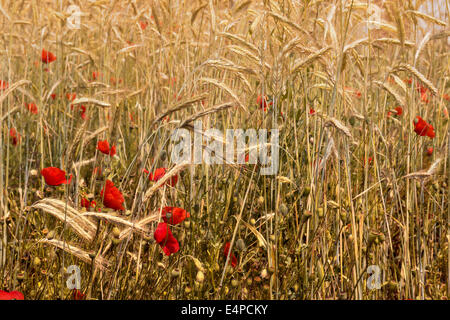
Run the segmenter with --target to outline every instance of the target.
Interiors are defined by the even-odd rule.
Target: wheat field
[[[449,121],[450,93],[450,0],[409,1],[234,0],[41,0],[0,0],[0,298],[97,300],[126,299],[251,299],[306,300],[332,299],[447,300],[450,293]],[[252,129],[279,132],[277,173],[261,175],[262,163],[227,163],[174,163],[172,156],[175,144],[171,138],[177,128],[194,134],[199,120],[203,130]],[[200,145],[206,147],[208,141],[200,136]]]

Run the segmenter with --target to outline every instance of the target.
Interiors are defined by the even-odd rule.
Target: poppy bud
[[[256,221],[253,217],[250,221],[250,224],[254,226],[256,223]]]
[[[232,287],[237,287],[239,284],[238,280],[234,279],[231,281],[231,282]]]
[[[251,277],[249,277],[249,279],[248,277],[246,281],[248,286],[251,286],[253,281]]]

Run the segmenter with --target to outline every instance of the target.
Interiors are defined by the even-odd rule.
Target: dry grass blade
[[[447,23],[430,15],[424,13],[419,11],[409,10],[406,11],[406,13],[410,13],[418,17],[438,25],[446,27],[447,25]]]
[[[327,52],[332,48],[330,47],[325,47],[314,53],[309,55],[309,56],[304,59],[302,59],[298,61],[296,61],[292,69],[292,73],[294,73],[298,71],[301,68],[313,62],[324,55]]]
[[[199,12],[207,6],[207,4],[204,4],[202,5],[193,11],[191,18],[191,26],[194,23],[197,16]]]
[[[246,41],[242,38],[234,34],[229,33],[225,32],[222,32],[218,34],[218,35],[235,41],[251,50],[255,53],[258,53],[259,51],[257,47],[251,43],[250,43]]]
[[[259,242],[259,244],[265,248],[267,248],[267,242],[265,238],[262,235],[255,227],[248,223],[243,220],[240,221],[255,235]]]
[[[332,126],[336,128],[345,135],[353,141],[353,137],[350,131],[350,129],[343,124],[337,119],[332,117],[324,116],[323,116],[325,119],[326,120],[324,125],[325,127]]]
[[[182,164],[178,164],[168,172],[151,187],[146,191],[143,197],[143,202],[146,202],[152,195],[157,190],[167,182],[171,177],[176,175],[190,165],[190,163],[180,163]]]
[[[384,89],[393,96],[396,100],[401,106],[405,106],[406,104],[405,99],[393,88],[387,83],[386,82],[374,81],[374,83],[378,85]]]
[[[418,179],[422,179],[430,177],[436,173],[439,167],[440,162],[444,159],[440,158],[436,159],[427,170],[422,170],[415,172],[409,174],[404,176],[403,178]]]
[[[159,210],[158,212],[154,212],[146,217],[140,220],[136,223],[134,227],[138,226],[136,227],[146,230],[148,229],[144,229],[145,226],[151,223],[159,220],[160,216]],[[134,230],[133,227],[129,227],[124,229],[120,232],[119,239],[122,240],[130,234]]]
[[[437,95],[438,91],[431,81],[429,80],[421,73],[414,67],[410,65],[405,63],[401,63],[393,69],[396,70],[405,70],[410,72],[424,84],[432,93],[432,94]]]
[[[157,116],[155,120],[153,121],[151,126],[160,121],[167,116],[175,112],[179,111],[188,107],[196,103],[201,101],[206,98],[207,98],[208,94],[206,93],[202,93],[202,94],[195,96],[188,100],[183,101],[173,106],[168,110]]]
[[[3,102],[9,94],[19,87],[22,86],[26,85],[31,84],[31,81],[25,80],[21,80],[9,86],[9,88],[4,91],[3,94],[0,95],[0,104],[4,103]]]
[[[131,222],[122,218],[119,216],[107,213],[97,212],[85,212],[80,214],[82,215],[80,216],[88,216],[93,217],[107,221],[111,223],[120,225],[131,228],[131,230],[136,231],[142,233],[146,233],[150,230],[148,230],[139,225],[139,222]]]
[[[233,106],[232,102],[228,102],[220,104],[219,104],[212,107],[204,111],[199,112],[189,117],[180,123],[179,127],[185,127],[185,126],[199,118],[209,114],[215,113],[225,109],[232,108]]]
[[[92,104],[106,108],[109,107],[111,107],[111,104],[107,102],[103,101],[100,101],[92,98],[82,97],[83,98],[78,98],[72,102],[73,105],[84,104]]]
[[[222,59],[212,60],[212,59],[205,61],[204,65],[214,67],[219,69],[223,69],[228,70],[235,72],[243,72],[251,74],[256,74],[256,73],[252,68],[244,67],[235,64],[230,61],[223,58]]]
[[[98,129],[91,134],[85,138],[83,140],[83,146],[86,145],[89,141],[93,139],[98,135],[102,133],[107,130],[108,130],[109,127],[105,126]]]
[[[89,264],[93,262],[91,256],[95,254],[94,252],[85,251],[82,249],[64,242],[56,239],[41,239],[39,243],[49,244],[58,248],[78,258],[84,262]],[[110,262],[101,256],[97,256],[95,259],[95,264],[100,270],[105,271],[110,267]]]
[[[210,83],[222,89],[228,93],[238,104],[240,108],[241,108],[245,111],[248,112],[247,110],[236,94],[226,85],[224,83],[220,82],[215,79],[209,78],[201,78],[200,81]]]

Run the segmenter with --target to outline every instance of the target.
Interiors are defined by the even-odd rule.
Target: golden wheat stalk
[[[95,235],[97,227],[94,223],[85,217],[82,216],[80,212],[75,209],[67,204],[67,203],[57,199],[49,198],[45,198],[39,201],[38,201],[31,206],[31,208],[40,209],[46,212],[55,217],[61,221],[66,223],[70,227],[82,238],[88,241],[92,241]]]
[[[95,253],[90,251],[86,251],[82,249],[60,240],[54,239],[42,239],[38,241],[40,243],[49,244],[62,250],[78,258],[84,262],[90,264],[93,260],[91,257],[95,255]],[[107,271],[110,266],[110,262],[106,259],[101,256],[96,256],[94,262],[96,266],[103,271]]]

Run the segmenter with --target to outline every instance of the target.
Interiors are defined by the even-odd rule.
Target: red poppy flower
[[[170,229],[168,224],[164,222],[165,223],[159,223],[154,233],[154,238],[156,241],[161,247],[166,255],[168,256],[173,253],[175,253],[179,251],[179,244],[177,240],[173,235]]]
[[[157,168],[154,172],[149,174],[149,178],[151,181],[155,181],[155,182],[161,179],[166,173],[166,168],[162,168]],[[178,180],[178,175],[175,175],[171,177],[167,183],[171,186],[173,187],[177,184]],[[148,172],[149,171],[145,172],[148,173]]]
[[[426,152],[428,156],[431,156],[432,155],[434,150],[433,147],[428,147]]]
[[[110,80],[112,84],[112,85],[116,85],[117,83],[121,84],[123,81],[122,79],[118,79],[118,81],[116,78],[112,77],[111,76]]]
[[[101,73],[97,71],[93,71],[92,74],[92,80],[97,80],[101,75]]]
[[[391,115],[399,116],[403,114],[403,108],[400,106],[397,107],[387,113],[388,117],[393,116]]]
[[[268,97],[266,96],[262,97],[262,95],[258,95],[257,99],[257,103],[259,106],[259,108],[265,110],[263,111],[267,111],[267,107],[269,107],[273,105],[273,102],[269,102],[268,104]]]
[[[412,78],[407,78],[409,79],[404,79],[404,82],[410,84],[412,83]]]
[[[417,84],[417,88],[416,88],[419,93],[420,93],[421,99],[422,102],[427,103],[429,102],[428,97],[428,89],[422,85],[421,84]]]
[[[248,163],[249,161],[249,156],[248,152],[245,156],[245,162]]]
[[[76,98],[76,93],[66,93],[66,98],[71,101],[74,101]]]
[[[358,98],[361,98],[362,95],[361,92],[351,87],[346,87],[345,85],[344,89],[345,91],[349,91],[352,94]]]
[[[417,117],[413,120],[414,130],[419,136],[427,136],[433,139],[435,136],[435,134],[433,126],[429,124],[425,121],[419,116],[415,116]]]
[[[311,115],[315,114],[317,112],[312,108],[310,108],[309,113]]]
[[[162,208],[162,217],[164,221],[164,222],[169,223],[175,225],[180,223],[190,216],[189,212],[181,208],[175,207],[169,207],[165,206],[167,207]]]
[[[9,88],[9,83],[2,80],[0,80],[0,90],[5,90]]]
[[[11,142],[15,147],[20,141],[20,139],[21,137],[19,133],[18,134],[15,128],[10,128],[10,133],[9,131]]]
[[[90,209],[91,205],[90,201],[88,199],[84,198],[82,198],[81,201],[81,206],[87,209],[88,210]]]
[[[83,294],[80,290],[76,289],[73,289],[73,300],[84,300],[85,298],[85,294]]]
[[[106,180],[106,183],[100,194],[103,200],[103,203],[105,207],[110,208],[116,210],[125,210],[122,204],[124,203],[124,198],[120,191],[115,187],[113,182],[109,180]]]
[[[80,111],[80,115],[83,120],[87,119],[86,118],[86,107],[83,105],[82,105],[78,108],[82,109]]]
[[[93,174],[100,175],[102,174],[102,169],[99,167],[95,167],[93,170]]]
[[[24,296],[21,292],[15,291],[8,292],[1,290],[0,291],[0,300],[24,300]]]
[[[65,171],[55,167],[48,167],[41,170],[41,174],[44,178],[47,185],[53,186],[57,186],[63,184],[67,184],[71,182],[72,178],[72,173],[67,181],[66,177],[66,173]]]
[[[52,101],[53,100],[57,99],[56,98],[56,94],[55,93],[51,94]]]
[[[42,62],[47,64],[48,63],[54,62],[56,60],[56,56],[52,53],[43,49],[42,52],[41,58]]]
[[[98,144],[97,149],[104,154],[111,155],[109,156],[114,156],[116,153],[116,148],[114,144],[111,149],[107,140],[103,140],[105,141],[99,141]]]
[[[230,242],[227,242],[224,247],[224,249],[223,253],[226,259],[229,253],[230,249]],[[236,257],[232,252],[230,256],[231,260],[231,264],[234,269],[237,265],[237,259]]]
[[[450,95],[448,94],[443,94],[443,96],[442,96],[444,100],[449,101],[450,101]]]
[[[140,24],[141,29],[144,30],[147,28],[148,24],[147,22],[141,21]]]
[[[38,113],[38,109],[36,105],[37,104],[31,103],[27,103],[29,104],[25,104],[26,107],[31,113],[36,114]]]

